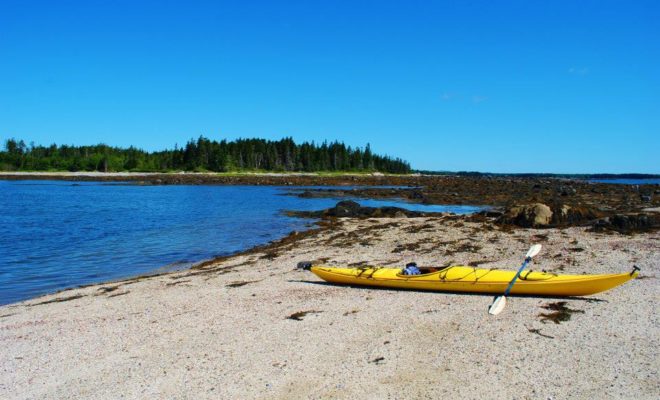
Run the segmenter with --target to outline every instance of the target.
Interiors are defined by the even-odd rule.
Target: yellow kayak
[[[308,264],[301,267],[310,270],[320,278],[331,283],[417,290],[502,294],[517,272],[492,269],[482,269],[466,266],[451,266],[443,269],[431,268],[420,268],[422,275],[404,275],[401,268],[362,267],[358,268],[339,268]],[[639,274],[636,266],[632,272],[619,274],[579,275],[561,275],[545,272],[523,271],[509,293],[521,295],[578,296],[594,294],[613,288],[635,278]]]

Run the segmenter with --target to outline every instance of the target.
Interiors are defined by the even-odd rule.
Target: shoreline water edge
[[[189,269],[75,288],[0,307],[0,396],[4,398],[142,398],[146,396],[188,398],[416,398],[448,396],[464,398],[656,398],[660,384],[660,323],[656,312],[660,241],[656,220],[658,204],[657,186],[637,188],[549,179],[483,179],[444,177],[421,182],[417,176],[388,180],[372,177],[352,181],[355,186],[374,179],[382,184],[409,188],[350,189],[352,197],[401,198],[427,203],[452,198],[465,205],[476,199],[495,208],[471,215],[408,213],[393,209],[369,209],[344,202],[312,216],[320,219],[315,226],[239,253],[202,262]],[[582,298],[511,297],[505,311],[496,317],[486,314],[493,296],[344,287],[328,284],[295,266],[301,260],[337,266],[379,265],[399,268],[414,260],[420,266],[468,265],[481,268],[516,269],[531,243],[544,245],[531,268],[559,274],[619,273],[629,271],[633,264],[642,269],[639,278],[607,292]],[[299,196],[337,196],[325,189],[308,188],[292,194]]]
[[[30,180],[26,181],[0,181],[0,192],[3,196],[4,211],[0,218],[0,264],[0,304],[7,304],[70,287],[127,278],[157,271],[184,269],[201,261],[233,254],[283,237],[292,231],[302,231],[313,225],[313,219],[301,219],[282,210],[314,211],[333,206],[344,197],[308,199],[284,194],[297,187],[226,185],[170,185],[146,186],[127,184]],[[360,204],[381,207],[398,206],[413,210],[462,213],[480,211],[481,207],[424,205],[401,201],[360,199]]]

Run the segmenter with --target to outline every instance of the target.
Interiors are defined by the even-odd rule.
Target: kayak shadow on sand
[[[286,282],[295,283],[302,283],[323,286],[336,287],[340,287],[363,290],[389,291],[404,292],[430,293],[457,296],[467,296],[490,297],[497,296],[500,294],[490,293],[478,293],[451,291],[443,291],[421,290],[411,289],[391,288],[371,286],[349,285],[344,285],[321,281],[315,281],[300,279],[290,279]],[[610,302],[607,300],[598,298],[594,298],[574,296],[558,296],[536,295],[522,295],[510,294],[506,297],[513,298],[530,298],[581,301],[592,303],[593,302]]]

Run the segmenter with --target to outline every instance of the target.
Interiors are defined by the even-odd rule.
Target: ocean
[[[282,210],[316,210],[332,207],[340,198],[307,199],[282,194],[297,187],[189,185],[144,186],[126,183],[47,181],[0,181],[0,304],[7,304],[68,288],[150,273],[187,268],[196,263],[213,257],[232,254],[282,237],[294,230],[308,229],[315,221],[285,216]],[[406,202],[358,199],[359,203],[366,206],[398,206],[414,210],[444,212],[461,214],[477,212],[482,208],[470,206],[440,206],[412,204]]]

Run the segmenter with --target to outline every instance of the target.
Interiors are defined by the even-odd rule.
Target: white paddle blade
[[[492,315],[497,315],[502,312],[506,305],[506,297],[504,296],[498,296],[489,308],[488,312]]]
[[[542,248],[541,244],[535,244],[530,248],[525,257],[526,258],[531,258],[535,256],[540,252]]]

